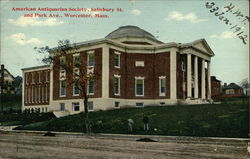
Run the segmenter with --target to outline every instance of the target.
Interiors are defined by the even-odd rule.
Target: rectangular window
[[[160,78],[159,76],[159,96],[165,96],[166,94],[166,80],[165,76],[161,76]]]
[[[66,82],[67,81],[64,80],[60,81],[60,96],[66,96]]]
[[[88,84],[88,93],[89,95],[93,95],[94,93],[94,80],[93,79],[89,79]]]
[[[72,102],[72,107],[73,111],[80,111],[80,106],[79,102],[74,102],[73,104]]]
[[[93,111],[94,109],[93,101],[89,102],[88,103],[88,109],[89,111]]]
[[[120,68],[120,53],[119,52],[115,52],[114,57],[114,64],[116,68]]]
[[[61,70],[65,70],[66,64],[66,58],[67,57],[64,56],[60,57],[60,68]]]
[[[65,103],[60,103],[60,111],[65,111]]]
[[[88,65],[89,67],[94,66],[94,52],[90,52],[89,54],[88,52]]]
[[[73,87],[73,95],[76,96],[80,94],[79,86],[79,82],[74,82]]]
[[[136,83],[135,81],[136,85],[136,96],[144,96],[144,78],[139,78],[141,79],[136,79]]]
[[[114,81],[114,94],[116,95],[120,95],[120,76],[115,76]]]
[[[73,58],[73,63],[75,67],[79,67],[80,63],[80,56],[78,55],[74,55]]]
[[[115,108],[120,108],[120,102],[115,102]]]
[[[144,107],[144,103],[136,103],[136,107]]]

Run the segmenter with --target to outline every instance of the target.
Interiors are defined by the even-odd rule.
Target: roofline
[[[50,65],[41,65],[43,66],[38,66],[25,68],[20,69],[23,71],[35,69],[43,68],[47,68],[48,67],[49,69]]]
[[[5,72],[6,70],[8,74],[12,76],[11,77],[14,79],[16,78],[5,68],[4,67]],[[1,72],[1,68],[0,70]]]

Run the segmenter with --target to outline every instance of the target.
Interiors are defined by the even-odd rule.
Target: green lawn
[[[192,136],[223,137],[238,137],[243,138],[248,137],[249,115],[249,107],[247,103],[243,104],[232,104],[210,105],[173,106],[165,107],[156,106],[141,108],[131,108],[94,112],[90,112],[90,116],[93,133],[111,133],[128,134],[128,128],[127,119],[131,118],[135,121],[133,134],[146,134],[159,135],[182,136]],[[84,132],[84,113],[58,118],[53,118],[48,121],[34,123],[19,127],[16,129],[35,130],[67,131],[72,132]],[[149,122],[150,132],[144,132],[142,119],[143,117],[143,113],[149,117]]]

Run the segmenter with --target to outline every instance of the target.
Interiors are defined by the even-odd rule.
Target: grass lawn
[[[127,119],[132,118],[134,122],[133,130],[132,134],[142,134],[163,135],[178,136],[223,137],[237,137],[244,138],[248,137],[249,123],[249,107],[247,103],[243,104],[228,104],[224,103],[219,105],[204,105],[174,106],[164,107],[156,106],[141,108],[129,108],[94,112],[90,112],[89,116],[90,116],[92,128],[92,132],[97,133],[111,133],[128,134],[128,126]],[[30,124],[18,127],[19,130],[25,129],[26,130],[46,130],[57,131],[80,132],[84,132],[84,113],[58,118],[53,118],[47,121]],[[143,113],[149,117],[149,123],[150,131],[146,133],[143,129],[143,121],[142,123]]]

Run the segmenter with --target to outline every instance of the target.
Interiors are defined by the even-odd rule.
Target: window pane
[[[66,85],[65,81],[61,81],[61,86],[60,95],[66,95]]]
[[[80,109],[80,107],[79,102],[75,102],[77,103],[72,103],[73,111],[79,111]]]
[[[79,83],[77,82],[75,83],[74,84],[74,95],[78,95],[80,92],[79,87]]]
[[[120,55],[115,54],[115,60],[114,58],[115,64],[115,66],[119,67],[120,65]]]
[[[65,111],[65,103],[60,103],[60,109],[61,111]]]
[[[165,93],[166,89],[165,83],[165,79],[160,79],[160,91],[161,93]]]
[[[93,102],[88,102],[88,110],[93,110]]]
[[[119,94],[119,87],[120,79],[119,78],[115,78],[114,88],[114,92],[115,94]]]
[[[88,87],[89,93],[94,93],[94,81],[95,80],[91,79],[89,81],[89,89]]]
[[[88,54],[88,66],[94,66],[94,53],[90,53],[92,54]]]
[[[137,93],[135,94],[139,95],[143,95],[143,80],[136,80],[136,91]]]
[[[115,108],[119,108],[120,106],[120,102],[115,102]]]

